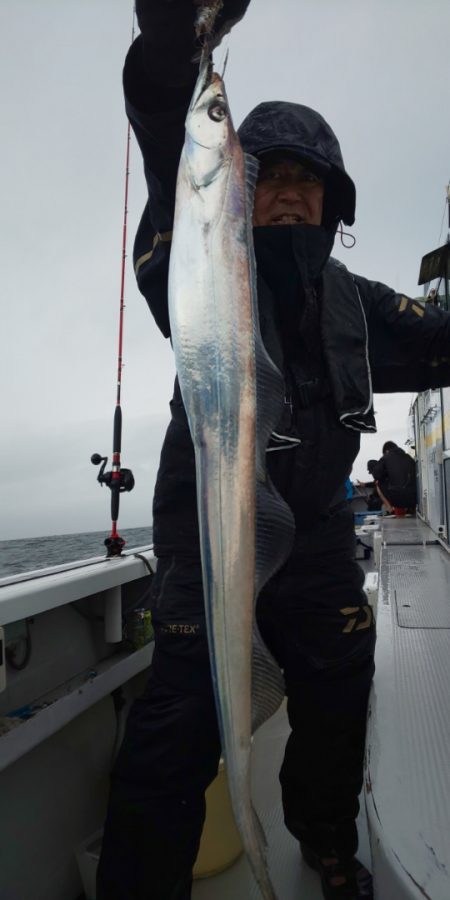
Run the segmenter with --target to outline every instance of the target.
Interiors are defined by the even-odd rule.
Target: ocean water
[[[106,556],[106,549],[104,545],[104,539],[108,536],[106,531],[101,531],[48,536],[4,541],[0,541],[0,579],[21,573],[89,558]],[[119,530],[120,534],[126,542],[124,549],[128,550],[132,548],[152,544],[152,529],[150,525],[145,527]]]

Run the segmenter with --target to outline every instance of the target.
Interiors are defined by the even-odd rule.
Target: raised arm
[[[123,76],[126,110],[142,153],[148,192],[148,199],[136,236],[133,259],[139,288],[144,295],[159,327],[165,336],[169,336],[169,323],[167,307],[167,280],[174,207],[177,169],[184,138],[184,122],[198,72],[197,56],[200,48],[195,32],[195,20],[198,8],[203,3],[192,0],[136,0],[136,14],[141,33],[130,48],[126,59]],[[213,45],[217,46],[223,36],[244,14],[250,0],[225,0],[217,19]]]

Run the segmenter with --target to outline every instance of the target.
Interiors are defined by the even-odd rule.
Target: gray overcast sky
[[[2,143],[0,151],[2,330],[2,489],[0,537],[8,538],[109,528],[109,492],[100,490],[89,457],[95,451],[110,455],[114,412],[126,124],[121,91],[121,69],[131,34],[132,2],[120,0],[0,0],[0,42]],[[450,168],[449,64],[450,2],[443,0],[252,0],[247,16],[227,41],[230,52],[226,81],[235,124],[262,99],[286,99],[308,104],[323,113],[339,136],[346,165],[358,188],[356,247],[349,251],[336,244],[334,253],[353,270],[415,297],[421,256],[446,240],[446,223],[441,227]],[[123,465],[134,469],[136,490],[122,498],[120,524],[124,528],[151,522],[151,498],[172,387],[173,365],[170,346],[160,335],[128,267],[123,384]],[[353,477],[366,477],[366,459],[378,455],[386,437],[405,443],[410,395],[376,398],[379,434],[365,439]],[[132,241],[145,198],[139,153],[133,140],[129,228],[131,261]]]

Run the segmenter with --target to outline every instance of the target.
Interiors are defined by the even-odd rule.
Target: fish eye
[[[218,100],[214,100],[211,104],[208,109],[208,115],[212,120],[216,122],[220,122],[224,120],[226,116],[227,112],[226,105],[223,101]]]

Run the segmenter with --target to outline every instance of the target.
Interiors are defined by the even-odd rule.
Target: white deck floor
[[[283,820],[280,787],[278,778],[289,728],[284,705],[279,712],[257,732],[254,742],[253,767],[253,791],[255,804],[265,829],[269,848],[269,866],[274,886],[279,900],[322,900],[318,876],[302,862],[298,845],[286,829]],[[193,900],[261,900],[261,895],[254,881],[246,860],[243,856],[221,875],[195,881],[192,896]],[[360,814],[360,845],[359,858],[370,868],[370,854],[365,816]]]
[[[375,896],[382,900],[450,900],[450,560],[448,552],[437,542],[435,534],[420,520],[389,519],[384,522],[377,624],[376,672],[370,703],[367,739],[367,803],[374,857]]]

